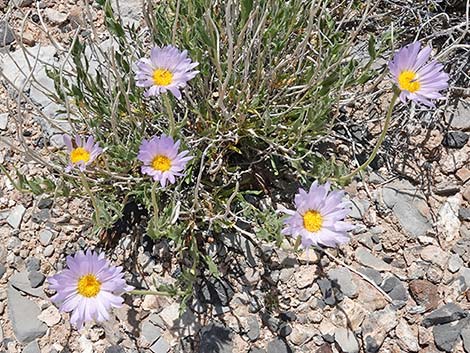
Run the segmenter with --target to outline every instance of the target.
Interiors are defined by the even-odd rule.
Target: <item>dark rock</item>
[[[52,207],[53,201],[52,199],[48,198],[42,198],[44,199],[40,199],[37,205],[38,208],[41,209],[50,209]]]
[[[373,280],[376,284],[380,286],[382,283],[383,279],[379,271],[376,270],[371,268],[361,267],[358,271]]]
[[[322,336],[324,340],[325,341],[329,343],[334,343],[335,340],[334,335],[328,333],[323,335]]]
[[[461,332],[464,327],[468,325],[468,319],[463,319],[465,320],[456,321],[438,325],[434,326],[433,329],[434,340],[437,348],[438,348],[447,352],[453,352],[456,345],[460,338]]]
[[[389,294],[391,298],[397,301],[403,302],[403,305],[405,305],[407,300],[408,300],[408,294],[403,284],[397,277],[393,276],[388,278],[384,281],[382,285],[382,289]]]
[[[380,346],[374,338],[370,336],[367,336],[365,339],[365,351],[368,353],[375,353],[379,351],[380,347]]]
[[[232,347],[231,332],[228,328],[220,324],[212,324],[201,329],[201,341],[199,353],[211,353],[215,352],[222,353],[232,353],[233,351]]]
[[[320,288],[321,294],[322,292],[323,300],[324,302],[329,305],[334,305],[336,302],[335,296],[333,290],[331,283],[328,279],[322,278],[317,281],[317,283]]]
[[[317,349],[315,353],[333,353],[333,351],[330,344],[326,343],[324,343]]]
[[[446,133],[442,141],[442,145],[445,147],[452,148],[462,148],[467,143],[469,139],[469,135],[467,133],[459,131],[452,131]]]
[[[290,325],[286,323],[282,323],[279,328],[278,332],[279,336],[284,337],[286,337],[292,333],[292,329]]]
[[[280,320],[288,322],[295,321],[297,316],[296,315],[295,313],[291,311],[286,311],[288,312],[283,312],[279,314],[279,318]]]
[[[266,350],[265,350],[261,348],[253,347],[255,348],[251,348],[248,353],[266,353]]]
[[[445,324],[462,319],[468,316],[468,313],[457,305],[453,303],[448,303],[442,307],[433,311],[422,320],[422,325],[425,327],[429,327],[435,325]]]
[[[466,221],[470,221],[470,208],[460,208],[459,211],[458,215],[460,220]]]
[[[230,301],[233,296],[234,291],[230,284],[226,281],[222,279],[218,279],[213,277],[209,277],[211,278],[204,280],[201,290],[201,294],[202,298],[200,298],[202,302],[208,304],[226,306]]]
[[[287,341],[278,338],[268,343],[267,349],[267,353],[292,353],[293,351],[286,342]]]
[[[433,310],[439,305],[440,299],[438,292],[438,287],[430,282],[426,280],[417,279],[410,282],[409,284],[409,288],[411,295],[418,305],[424,306],[426,311]]]
[[[12,30],[7,21],[1,20],[0,23],[0,47],[4,47],[14,42],[15,38]]]
[[[460,190],[460,186],[458,185],[447,182],[443,182],[436,185],[433,190],[436,195],[443,196],[451,196],[457,194]]]
[[[32,288],[36,288],[42,285],[45,279],[45,276],[41,273],[38,271],[31,271],[33,272],[29,272],[28,277],[29,280]]]
[[[45,222],[50,219],[51,215],[50,214],[50,210],[48,209],[42,209],[37,212],[33,213],[32,218],[33,222],[38,223],[36,224],[41,224]]]
[[[272,332],[277,332],[280,326],[281,321],[278,319],[273,317],[268,313],[264,312],[261,316],[261,319],[264,325],[268,327]]]

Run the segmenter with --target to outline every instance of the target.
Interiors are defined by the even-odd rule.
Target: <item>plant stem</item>
[[[175,119],[168,94],[168,93],[162,95],[162,98],[163,104],[167,113],[169,122],[169,136],[171,137],[175,137],[176,128],[176,124]]]
[[[129,291],[128,294],[135,295],[152,295],[169,296],[173,296],[176,294],[174,293],[166,292],[162,291],[148,290],[131,290],[133,291]],[[179,295],[182,293],[178,292],[177,295]]]
[[[99,210],[98,205],[89,185],[83,172],[79,172],[80,178],[84,187],[86,191],[90,197],[92,202],[92,204],[95,210],[95,221],[100,229],[101,225],[99,214]]]
[[[338,179],[345,181],[349,179],[356,175],[356,174],[365,170],[375,158],[386,136],[386,134],[390,125],[393,108],[398,97],[400,93],[400,91],[394,87],[394,94],[390,102],[385,120],[384,127],[382,132],[371,154],[365,163],[364,163],[352,172]]]

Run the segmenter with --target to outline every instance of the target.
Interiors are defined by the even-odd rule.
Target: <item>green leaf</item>
[[[368,52],[372,60],[376,58],[377,57],[377,53],[375,47],[376,43],[374,35],[371,35],[368,42]]]

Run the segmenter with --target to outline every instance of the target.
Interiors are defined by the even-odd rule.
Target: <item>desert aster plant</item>
[[[433,99],[438,99],[444,97],[438,92],[447,88],[449,78],[448,74],[442,71],[443,65],[433,60],[427,63],[431,53],[431,48],[427,47],[421,48],[421,42],[415,42],[400,49],[389,63],[389,67],[400,91],[400,100],[405,103],[407,99],[430,107],[434,107]]]
[[[95,321],[101,322],[109,319],[108,310],[112,307],[121,307],[123,302],[122,294],[133,289],[133,287],[127,285],[123,278],[122,267],[117,267],[111,266],[105,258],[103,253],[99,253],[88,250],[86,253],[79,252],[72,256],[68,256],[66,260],[68,268],[48,279],[50,287],[57,292],[51,299],[54,303],[59,305],[59,310],[63,312],[72,312],[70,321],[77,329],[81,329],[86,322]]]
[[[75,137],[75,148],[73,145],[72,140],[70,136],[65,134],[63,137],[64,144],[66,145],[67,151],[69,155],[69,163],[65,170],[69,173],[76,165],[80,171],[84,171],[86,167],[94,161],[102,152],[102,148],[100,148],[98,143],[95,143],[93,136],[89,136],[88,138],[83,138],[77,134]]]
[[[143,95],[147,96],[156,96],[169,90],[176,98],[181,99],[181,94],[180,89],[186,86],[187,82],[196,76],[199,71],[193,70],[199,63],[193,62],[187,56],[187,50],[181,51],[173,46],[169,45],[162,48],[155,46],[151,51],[150,59],[146,58],[139,59],[136,65],[137,67],[135,79],[136,79],[136,86],[148,88]]]
[[[181,172],[185,167],[188,161],[190,161],[193,157],[186,155],[190,152],[186,150],[178,153],[180,144],[179,140],[175,142],[172,138],[164,134],[159,137],[156,136],[148,141],[144,139],[140,147],[138,159],[145,164],[141,167],[142,173],[152,176],[155,181],[159,181],[162,187],[165,187],[168,180],[171,184],[175,183],[176,178],[174,177],[183,175]]]
[[[351,224],[344,222],[344,218],[350,213],[349,203],[343,201],[344,196],[344,192],[338,190],[330,192],[330,184],[319,185],[315,181],[311,186],[308,194],[304,189],[299,189],[299,193],[295,195],[295,211],[289,210],[285,211],[290,215],[284,222],[287,227],[283,229],[282,234],[289,235],[296,238],[300,236],[302,246],[307,249],[312,246],[317,246],[322,245],[332,247],[345,243],[349,241],[349,237],[347,232],[353,228]]]

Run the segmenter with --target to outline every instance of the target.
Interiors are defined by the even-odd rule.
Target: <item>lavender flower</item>
[[[392,74],[397,83],[398,87],[401,91],[400,96],[400,100],[405,103],[407,99],[430,107],[434,107],[433,99],[438,99],[444,97],[438,92],[447,88],[449,78],[448,74],[442,71],[443,65],[434,61],[427,62],[431,53],[431,47],[426,47],[421,49],[421,42],[415,42],[400,49],[389,63],[389,67]]]
[[[194,157],[189,156],[185,156],[190,152],[186,150],[178,153],[180,141],[174,142],[173,138],[167,136],[163,134],[159,137],[154,137],[149,141],[143,140],[139,150],[138,159],[144,163],[141,169],[143,173],[152,176],[155,181],[160,181],[161,186],[165,187],[167,180],[172,184],[175,183],[175,177],[183,175],[180,172],[184,169],[188,161]]]
[[[68,152],[70,160],[68,165],[64,171],[69,172],[76,166],[82,171],[97,158],[97,156],[101,154],[103,150],[100,148],[98,143],[95,143],[93,136],[85,137],[82,140],[82,137],[78,135],[75,136],[75,143],[76,147],[73,147],[72,141],[70,135],[63,135],[63,140]]]
[[[349,204],[343,201],[344,191],[335,191],[329,192],[330,184],[319,185],[315,181],[311,186],[308,194],[304,189],[299,189],[299,194],[296,194],[295,199],[296,211],[287,210],[287,212],[290,216],[283,223],[288,226],[281,233],[295,237],[301,236],[301,243],[304,248],[321,245],[333,247],[345,243],[350,240],[347,232],[354,227],[350,224],[343,221],[350,211]]]
[[[185,87],[187,82],[193,78],[200,71],[191,71],[199,64],[196,62],[192,63],[190,58],[187,57],[187,51],[185,50],[182,52],[175,47],[169,45],[162,48],[155,46],[151,51],[150,59],[146,58],[142,58],[136,63],[137,68],[135,77],[137,86],[148,88],[143,95],[147,96],[156,96],[169,90],[176,98],[180,99],[181,95],[180,88]]]
[[[103,253],[99,254],[89,250],[85,253],[79,252],[72,256],[68,256],[66,260],[68,268],[48,279],[50,288],[58,292],[50,299],[55,303],[60,305],[59,310],[63,312],[72,312],[70,320],[73,326],[78,329],[82,328],[84,323],[91,321],[104,321],[109,319],[108,310],[112,307],[121,307],[123,302],[122,293],[132,290],[134,288],[127,285],[123,278],[122,267],[117,267],[111,266],[105,258]]]

